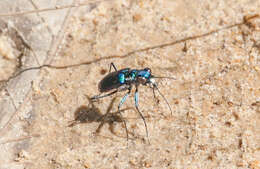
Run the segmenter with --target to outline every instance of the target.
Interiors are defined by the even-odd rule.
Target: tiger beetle
[[[155,89],[157,90],[159,94],[160,94],[167,104],[172,114],[172,111],[170,106],[167,100],[164,96],[159,90],[155,81],[155,78],[159,78],[176,79],[172,77],[159,77],[152,75],[151,70],[150,68],[138,69],[134,69],[126,68],[119,70],[117,70],[117,69],[113,62],[110,65],[109,72],[99,83],[98,88],[101,94],[95,96],[90,99],[93,100],[98,100],[98,99],[110,96],[118,92],[127,90],[128,91],[121,100],[118,106],[118,111],[123,121],[126,130],[127,142],[128,140],[128,132],[125,120],[123,118],[120,109],[123,104],[128,96],[131,92],[132,86],[135,86],[135,92],[134,97],[135,103],[135,107],[142,119],[144,123],[146,131],[146,135],[149,143],[149,140],[147,126],[146,122],[144,117],[139,109],[138,100],[138,88],[140,84],[148,86],[153,89],[153,94],[155,99]],[[111,73],[111,67],[113,67],[115,71]],[[102,93],[107,92],[108,92],[110,91],[112,92],[102,95]]]

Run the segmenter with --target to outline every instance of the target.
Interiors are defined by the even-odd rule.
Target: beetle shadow
[[[76,109],[76,110],[74,113],[74,120],[70,121],[68,127],[72,127],[79,124],[83,123],[87,123],[98,122],[100,123],[98,127],[95,132],[95,133],[99,134],[101,129],[106,123],[109,125],[109,129],[111,133],[117,136],[119,135],[114,131],[114,127],[115,123],[121,123],[124,121],[123,120],[120,116],[119,112],[118,111],[114,112],[110,112],[113,107],[116,97],[113,98],[110,103],[107,109],[105,114],[102,114],[100,110],[100,109],[95,106],[93,101],[87,96],[87,98],[89,101],[89,102],[88,106],[83,105]],[[121,110],[119,111],[121,112],[134,108],[126,108]]]

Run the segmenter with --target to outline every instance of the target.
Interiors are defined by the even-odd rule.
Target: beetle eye
[[[151,73],[151,69],[149,68],[145,68],[144,70],[150,73]]]

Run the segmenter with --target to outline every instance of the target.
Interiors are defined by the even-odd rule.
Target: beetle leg
[[[117,73],[117,69],[113,62],[110,63],[109,73],[111,72],[111,68],[112,66]]]
[[[110,96],[118,92],[124,91],[125,90],[129,90],[129,88],[132,88],[128,85],[123,85],[121,86],[115,90],[110,93],[102,95],[101,94],[94,96],[89,99],[94,100],[95,100],[106,97]]]
[[[118,106],[118,113],[120,114],[120,118],[121,118],[124,124],[126,132],[127,140],[128,142],[128,132],[125,120],[124,120],[121,112],[120,109],[122,105],[123,104],[130,93],[131,91],[131,86],[129,86],[128,91],[121,100]]]
[[[170,111],[172,116],[172,110],[170,105],[165,96],[160,92],[159,88],[155,85],[154,86],[154,87],[162,97],[168,106],[168,107]]]
[[[104,95],[97,95],[92,97],[91,100],[95,100],[106,97],[110,96],[116,93],[117,92],[119,91],[117,90],[116,90],[112,92]]]
[[[156,101],[157,99],[157,103],[159,103],[159,101],[156,96],[155,94],[155,90],[153,86],[152,91],[153,89],[153,96]]]
[[[148,131],[146,122],[144,117],[140,111],[139,109],[138,100],[139,96],[138,95],[138,84],[136,87],[134,99],[135,99],[135,106],[144,123],[146,131],[146,135],[148,140],[149,145],[150,143],[148,135]]]

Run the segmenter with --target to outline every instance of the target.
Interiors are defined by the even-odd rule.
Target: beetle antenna
[[[169,77],[157,76],[152,76],[152,78],[160,78],[171,79],[175,80],[177,79],[173,77]]]
[[[172,110],[169,103],[163,94],[162,94],[157,86],[158,85],[153,84],[155,85],[153,85],[155,89],[157,89],[158,92],[162,97],[167,104],[169,109],[170,109],[171,113],[172,116]]]

